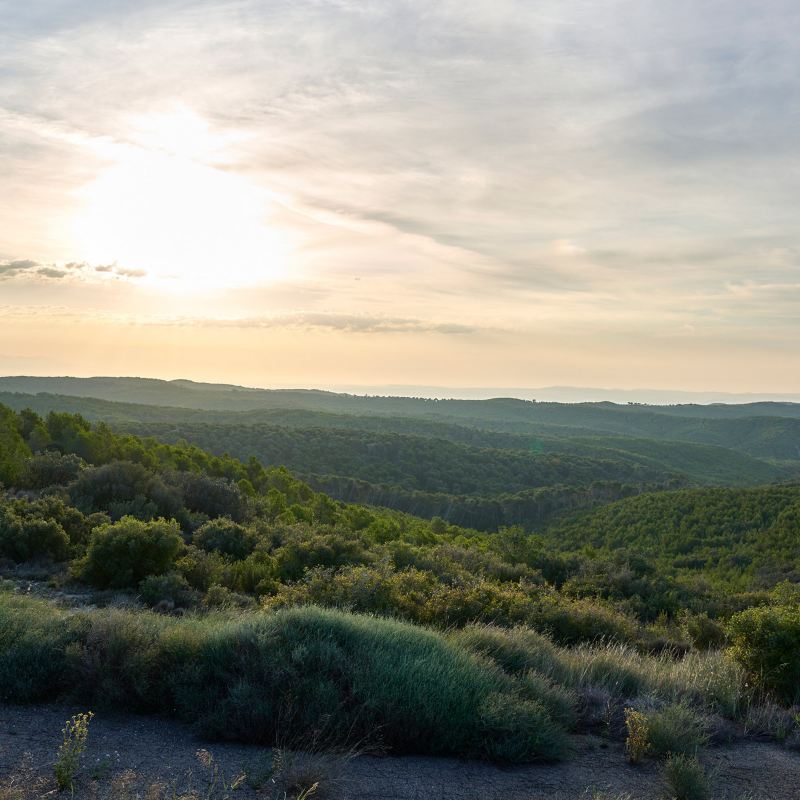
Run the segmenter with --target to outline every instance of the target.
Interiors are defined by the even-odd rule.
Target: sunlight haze
[[[4,374],[142,375],[270,386],[588,386],[729,392],[800,393],[800,235],[797,228],[800,59],[796,45],[800,6],[787,0],[665,3],[654,0],[402,2],[204,0],[0,2],[0,372]]]

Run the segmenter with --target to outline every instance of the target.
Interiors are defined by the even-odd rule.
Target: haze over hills
[[[426,385],[337,385],[324,388],[312,387],[258,388],[232,384],[200,382],[184,379],[169,380],[133,377],[3,376],[0,380],[0,390],[27,393],[42,392],[120,400],[181,405],[200,402],[205,393],[248,393],[254,397],[261,396],[266,404],[273,394],[314,393],[380,397],[469,400],[486,400],[506,398],[564,403],[600,403],[657,405],[665,409],[670,406],[745,405],[759,405],[759,414],[791,415],[791,410],[784,414],[785,406],[800,405],[800,394],[784,393],[752,393],[702,392],[650,389],[627,389],[557,386],[533,388],[511,387],[449,387]],[[126,398],[119,396],[122,389],[134,394]],[[720,409],[708,409],[709,415],[716,416]],[[737,414],[736,410],[728,409],[726,413]]]
[[[63,410],[171,444],[187,441],[216,454],[288,467],[315,488],[341,500],[389,507],[426,517],[440,516],[454,523],[484,530],[512,524],[536,529],[554,515],[611,501],[647,490],[697,486],[748,486],[790,481],[800,477],[800,405],[785,402],[661,405],[535,402],[511,397],[476,400],[341,394],[317,390],[269,390],[217,384],[135,378],[19,377],[0,378],[0,402],[18,411],[28,407],[41,414]]]

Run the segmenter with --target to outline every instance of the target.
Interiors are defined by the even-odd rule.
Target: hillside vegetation
[[[616,502],[552,526],[546,534],[563,547],[582,548],[591,547],[608,553],[627,548],[645,552],[659,563],[661,569],[673,572],[699,571],[722,580],[730,585],[771,586],[785,579],[800,584],[800,486],[741,489],[699,489],[645,494]]]
[[[590,435],[582,428],[547,427],[528,433],[505,432],[428,418],[322,412],[293,408],[233,412],[131,404],[64,396],[5,394],[15,410],[29,406],[42,414],[61,407],[82,409],[90,418],[110,423],[117,429],[152,436],[174,445],[184,440],[219,455],[230,454],[245,461],[253,456],[266,465],[284,465],[317,490],[347,502],[382,506],[429,518],[438,516],[453,524],[489,531],[520,524],[527,530],[539,531],[558,515],[603,504],[649,490],[708,485],[743,486],[781,481],[798,474],[800,462],[771,463],[732,449],[715,446],[618,435]],[[215,391],[214,396],[230,391],[222,388]]]
[[[264,743],[322,735],[333,744],[373,736],[395,752],[445,753],[514,762],[565,757],[571,732],[594,730],[603,714],[618,714],[633,701],[646,715],[675,705],[700,719],[724,716],[745,727],[766,701],[787,705],[797,701],[799,487],[711,488],[640,494],[550,525],[534,536],[515,526],[484,532],[384,508],[337,501],[294,476],[286,468],[130,434],[67,413],[0,410],[0,571],[7,579],[0,587],[0,700],[17,702],[66,698],[83,704],[175,713],[208,734]],[[32,586],[43,596],[86,597],[90,607],[66,610],[25,595]],[[527,464],[524,451],[485,451],[507,465]],[[591,486],[597,503],[609,503],[600,481]],[[769,719],[792,719],[788,710],[775,710]],[[300,451],[316,438],[300,438]]]

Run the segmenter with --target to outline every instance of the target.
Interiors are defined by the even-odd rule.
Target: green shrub
[[[540,673],[530,670],[520,677],[523,695],[528,699],[538,702],[548,713],[551,718],[570,730],[575,727],[577,720],[577,698],[574,692],[564,687],[558,685]]]
[[[34,516],[19,516],[10,508],[2,508],[0,512],[0,555],[17,562],[21,562],[44,557],[51,558],[57,561],[62,561],[69,557],[70,543],[68,535],[57,521]]]
[[[256,538],[248,529],[228,518],[223,517],[208,521],[195,531],[192,538],[193,544],[205,551],[218,553],[236,560],[245,559],[253,550],[256,543]]]
[[[182,574],[193,588],[203,591],[207,590],[211,585],[224,580],[224,576],[228,567],[221,556],[216,553],[208,553],[190,544],[183,551],[181,555],[177,560],[175,566],[178,572]]]
[[[160,575],[172,569],[183,542],[177,523],[163,520],[144,522],[131,517],[125,517],[118,522],[101,526],[92,532],[86,556],[81,565],[82,578],[98,588],[132,588],[138,586],[144,578],[150,575]]]
[[[451,633],[451,639],[460,646],[492,659],[508,674],[519,675],[534,671],[559,679],[563,678],[563,673],[560,668],[560,651],[549,638],[528,628],[520,627],[505,629],[489,625],[471,625]]]
[[[273,614],[214,614],[199,618],[170,618],[145,612],[99,611],[67,615],[36,601],[0,595],[0,678],[16,668],[6,700],[53,699],[69,687],[74,701],[145,711],[170,711],[195,724],[207,735],[270,744],[319,734],[321,725],[331,744],[379,738],[390,750],[526,761],[561,758],[569,749],[567,734],[539,701],[491,663],[460,648],[438,633],[392,620],[370,618],[312,608],[294,609]]]
[[[800,606],[775,605],[747,609],[732,616],[728,623],[727,632],[731,644],[730,653],[735,660],[744,667],[752,681],[774,694],[777,699],[790,704],[800,700]]]
[[[724,626],[717,621],[710,618],[706,612],[701,614],[686,614],[681,621],[681,627],[684,634],[698,650],[704,650],[722,647],[726,642],[726,636]]]
[[[37,455],[27,461],[22,480],[26,488],[35,489],[41,489],[55,485],[64,486],[75,480],[87,464],[75,454],[64,454],[54,451],[48,451]]]
[[[252,597],[234,592],[222,585],[216,584],[209,587],[203,598],[203,604],[208,608],[224,609],[237,608],[246,608],[254,605],[254,601]]]
[[[674,800],[706,800],[710,795],[709,782],[704,769],[697,758],[679,754],[669,756],[664,766],[663,775],[667,784],[670,798]]]
[[[603,638],[635,642],[640,634],[636,623],[629,618],[597,602],[562,598],[554,592],[542,591],[539,586],[522,583],[511,584],[470,576],[451,582],[442,581],[431,572],[411,567],[396,572],[386,565],[376,566],[346,566],[337,570],[316,568],[307,571],[301,582],[278,586],[275,595],[266,601],[270,608],[312,604],[393,616],[420,624],[444,628],[464,626],[477,621],[507,627],[525,625],[551,635],[555,641],[566,644]]]
[[[657,756],[665,756],[669,754],[696,755],[708,740],[705,723],[702,717],[685,704],[673,704],[648,713],[649,739],[652,750]]]
[[[20,481],[24,474],[26,461],[31,455],[30,449],[20,434],[16,415],[6,406],[0,404],[0,486],[18,486]]]
[[[186,607],[192,603],[193,595],[191,588],[186,580],[180,573],[170,572],[162,575],[151,575],[145,578],[139,585],[139,592],[143,601],[150,606],[155,606],[161,603],[167,603],[174,607]]]
[[[537,753],[546,758],[562,757],[568,750],[562,730],[549,716],[544,707],[536,701],[521,699],[507,693],[492,693],[485,699],[480,708],[480,723],[485,732],[481,750],[491,759],[515,763],[530,761],[532,753]]]
[[[72,678],[68,669],[67,649],[84,635],[88,622],[82,615],[71,615],[53,607],[47,602],[0,592],[0,702],[35,702],[53,699],[71,688]]]
[[[82,512],[106,511],[115,521],[129,515],[147,521],[160,517],[177,517],[181,510],[181,498],[178,490],[165,484],[161,478],[141,464],[124,461],[117,461],[98,467],[83,470],[69,488],[71,502]]]
[[[192,511],[204,513],[210,518],[227,517],[237,522],[245,520],[248,515],[248,502],[238,485],[228,478],[193,472],[181,472],[173,475],[173,479],[181,490],[185,506]]]

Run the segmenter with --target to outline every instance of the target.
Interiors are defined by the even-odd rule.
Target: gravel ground
[[[505,768],[478,762],[426,757],[381,757],[365,755],[331,760],[290,755],[283,775],[295,777],[303,789],[317,781],[321,784],[313,797],[358,800],[518,800],[592,798],[593,792],[630,795],[631,800],[662,800],[667,796],[657,763],[651,761],[633,768],[626,763],[619,743],[604,743],[595,738],[575,737],[576,755],[563,764]],[[124,800],[167,798],[192,790],[204,800],[283,798],[286,787],[274,784],[268,776],[273,754],[263,748],[227,743],[210,743],[197,738],[187,726],[174,721],[151,717],[99,713],[91,722],[88,746],[82,761],[74,797]],[[739,742],[734,745],[708,748],[702,758],[713,779],[713,799],[800,800],[800,753],[759,742]],[[27,797],[53,796],[52,765],[65,719],[82,709],[49,705],[45,706],[0,706],[0,772],[6,784],[28,762],[29,774],[21,783],[36,788]],[[203,749],[213,754],[213,766],[203,765],[196,752]],[[234,792],[224,787],[241,773],[248,776]],[[161,794],[150,788],[155,784],[164,785]],[[218,770],[216,784],[212,787],[214,767]],[[0,800],[17,796],[4,794],[0,788]]]

